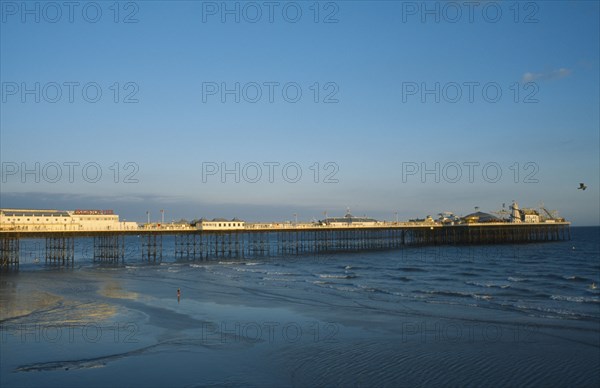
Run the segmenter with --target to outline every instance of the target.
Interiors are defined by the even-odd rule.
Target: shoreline
[[[79,386],[86,380],[97,386],[117,383],[132,386],[189,386],[208,385],[283,386],[375,384],[379,385],[484,383],[490,379],[510,385],[536,377],[537,384],[592,384],[600,379],[600,372],[594,369],[600,344],[597,327],[600,317],[585,318],[582,314],[598,305],[543,297],[547,311],[534,309],[540,298],[519,291],[536,279],[525,268],[537,271],[539,262],[526,260],[527,255],[556,255],[581,254],[589,250],[580,242],[573,253],[569,243],[539,246],[508,262],[492,257],[463,261],[457,249],[458,260],[438,262],[421,261],[418,256],[399,256],[400,251],[332,255],[307,261],[279,259],[206,263],[194,262],[169,262],[116,267],[86,266],[69,270],[24,271],[0,277],[3,307],[26,305],[35,313],[0,322],[2,338],[1,382],[3,386]],[[554,281],[582,288],[587,275],[570,269]],[[568,365],[580,375],[576,379],[560,372],[566,352],[572,355]],[[501,304],[513,298],[524,299],[527,309]],[[447,279],[454,273],[474,273],[460,282]],[[513,277],[512,282],[494,280],[489,271],[495,271],[504,278]],[[440,365],[463,371],[461,375],[440,370]],[[512,273],[510,267],[519,262],[521,273]],[[45,295],[46,305],[30,302]],[[566,261],[576,269],[581,261],[571,259]],[[562,314],[562,306],[570,306],[570,314]],[[548,271],[553,270],[552,260],[546,258]],[[176,291],[179,287],[182,295],[178,302]]]

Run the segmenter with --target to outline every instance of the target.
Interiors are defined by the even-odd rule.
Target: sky
[[[23,2],[1,0],[0,5],[0,151],[1,171],[0,208],[113,209],[126,220],[146,221],[146,210],[155,222],[164,208],[166,221],[207,217],[241,218],[249,221],[308,220],[351,213],[387,220],[423,217],[449,211],[461,216],[478,210],[494,212],[516,200],[522,208],[544,206],[577,225],[600,225],[600,92],[599,67],[600,7],[597,1],[469,2],[355,1],[314,2],[170,1]],[[582,181],[588,189],[576,189]]]

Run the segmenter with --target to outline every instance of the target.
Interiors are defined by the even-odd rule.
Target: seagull
[[[583,183],[580,183],[579,187],[578,188],[578,189],[585,190],[586,190],[587,186]]]

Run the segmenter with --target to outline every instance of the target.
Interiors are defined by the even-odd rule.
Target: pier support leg
[[[155,234],[153,233],[142,236],[142,259],[149,262],[162,262],[162,234]]]
[[[4,270],[13,269],[18,269],[19,265],[19,261],[20,239],[13,237],[8,237],[0,239],[0,269]]]
[[[93,260],[94,262],[115,263],[123,262],[125,249],[124,236],[116,234],[110,234],[108,235],[102,235],[94,236],[94,253]]]
[[[183,260],[196,260],[202,257],[201,244],[201,237],[197,234],[185,234],[181,235],[175,235],[175,253],[176,259]]]
[[[72,265],[74,261],[74,238],[70,237],[54,236],[45,238],[45,257],[46,263],[66,265]]]

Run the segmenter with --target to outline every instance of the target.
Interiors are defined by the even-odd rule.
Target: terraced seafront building
[[[0,209],[0,231],[7,231],[89,231],[93,230],[108,231],[134,230],[138,229],[138,224],[134,222],[120,221],[118,215],[111,210],[52,210],[48,209],[44,210],[26,209]]]

